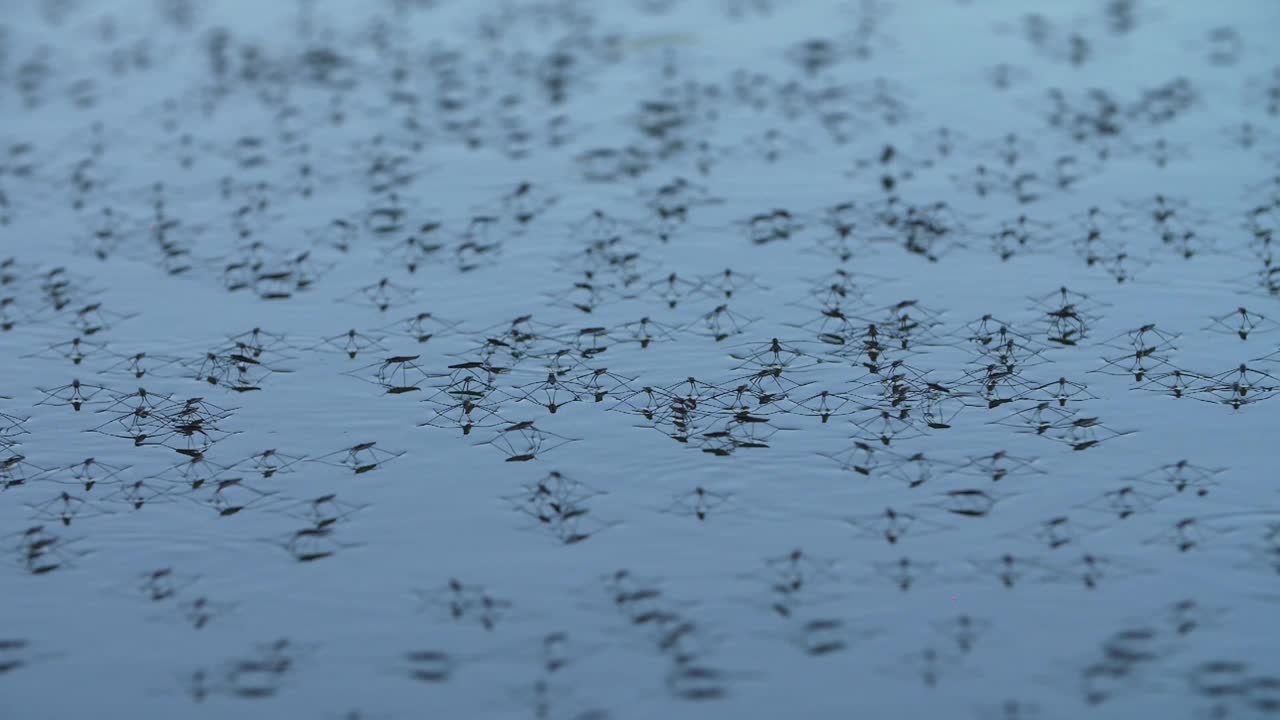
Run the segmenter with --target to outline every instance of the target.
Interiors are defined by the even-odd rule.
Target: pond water
[[[1280,454],[1280,280],[1271,239],[1280,227],[1280,7],[1277,3],[756,0],[258,2],[7,0],[0,21],[0,640],[0,718],[549,718],[1263,718],[1280,716]]]

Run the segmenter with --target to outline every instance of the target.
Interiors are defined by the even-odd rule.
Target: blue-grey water
[[[402,0],[386,1],[3,0],[0,20],[0,719],[91,718],[543,719],[758,718],[1267,718],[1280,716],[1280,331],[1280,271],[1272,239],[1280,228],[1280,4],[1273,2],[926,0]]]

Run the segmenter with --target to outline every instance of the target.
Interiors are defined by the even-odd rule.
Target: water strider
[[[1275,236],[1280,227],[1274,6],[1260,0],[1220,8],[1161,0],[1075,0],[1032,9],[1011,0],[615,0],[420,0],[243,2],[19,0],[0,22],[0,339],[0,622],[0,716],[257,717],[451,717],[619,718],[634,717],[1269,717],[1280,713],[1276,660],[1266,651],[1280,544],[1268,441],[1280,430]]]

